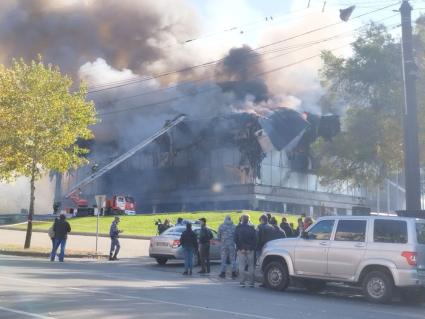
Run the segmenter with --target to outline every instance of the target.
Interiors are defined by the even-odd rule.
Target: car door
[[[328,276],[335,279],[341,279],[350,281],[354,280],[358,267],[363,259],[366,252],[366,239],[367,219],[340,219],[337,224],[335,234],[330,246],[328,253]]]
[[[325,277],[327,274],[327,256],[334,225],[336,221],[332,220],[323,220],[318,222],[310,228],[306,235],[299,238],[298,242],[295,248],[295,259],[294,266],[296,275],[303,276]]]

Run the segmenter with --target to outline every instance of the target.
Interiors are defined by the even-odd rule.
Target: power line
[[[195,69],[205,67],[216,64],[224,60],[223,58],[216,60],[207,62],[197,65],[177,70],[166,72],[152,76],[143,78],[142,79],[121,81],[121,84],[114,85],[107,87],[91,90],[87,93],[95,93],[116,88],[134,84],[144,82],[155,79],[163,77],[177,73],[181,73],[189,71]],[[256,51],[285,42],[307,35],[344,23],[340,21],[320,27],[286,38],[281,40],[264,45],[250,51]],[[400,2],[397,2],[390,5],[361,14],[352,18],[352,20],[360,18],[370,14],[378,12],[384,10],[393,6]],[[98,86],[104,86],[109,85],[105,83]]]
[[[96,114],[102,116],[125,112],[141,108],[150,107],[154,106],[191,98],[194,96],[179,96],[164,100],[146,104],[134,106],[122,109],[106,112]],[[256,74],[253,78],[257,78],[261,76],[282,70],[302,63],[313,59],[321,56],[321,53],[319,53],[299,60],[288,64]],[[210,88],[197,92],[196,96],[207,93],[212,92],[220,92],[221,89],[214,87],[215,88]],[[351,45],[355,42],[351,42],[331,49],[328,51],[334,51],[339,50]]]
[[[279,58],[311,47],[315,45],[321,44],[330,41],[335,40],[344,36],[351,35],[355,31],[361,30],[364,27],[362,26],[352,30],[344,32],[318,40],[305,43],[288,47],[280,48],[260,53],[256,53],[255,55],[249,55],[246,57],[257,57],[261,56],[265,54],[274,53],[284,51],[286,52],[259,60],[252,63],[253,64],[263,63],[264,61]],[[151,90],[136,94],[115,99],[107,102],[110,103],[117,103],[117,102],[151,94],[181,87],[185,85],[193,84],[201,82],[215,79],[215,76],[209,76],[207,77],[203,77],[199,79],[186,81],[178,83],[178,84],[156,89]],[[376,22],[381,22],[398,16],[398,14],[383,18]]]

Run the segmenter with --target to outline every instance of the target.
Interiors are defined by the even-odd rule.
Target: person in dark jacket
[[[60,262],[64,262],[65,249],[67,238],[68,233],[71,232],[71,228],[69,223],[66,221],[66,217],[65,214],[61,214],[59,220],[58,220],[54,223],[53,230],[55,235],[54,240],[54,245],[51,253],[51,257],[50,260],[54,262],[57,252],[57,248],[61,247],[59,256],[59,260]]]
[[[275,217],[272,217],[270,221],[270,225],[274,228],[274,239],[279,239],[286,238],[287,236],[284,230],[281,229],[278,225],[277,221]]]
[[[57,216],[51,226],[48,230],[48,235],[51,240],[52,244],[52,250],[54,249],[55,243],[55,236],[54,227],[56,223],[58,220]]]
[[[118,260],[117,256],[120,250],[119,234],[123,231],[118,229],[118,225],[120,221],[120,217],[116,216],[113,221],[110,228],[110,232],[111,244],[109,258],[110,261]]]
[[[267,242],[275,239],[275,229],[268,222],[268,218],[265,214],[260,217],[260,223],[261,223],[257,228],[257,247],[258,257],[261,253],[261,251],[264,246]]]
[[[293,232],[292,228],[288,222],[286,217],[283,217],[281,222],[280,227],[285,233],[287,237],[291,237],[293,236]]]
[[[185,271],[184,269],[183,275],[192,275],[193,265],[193,255],[198,249],[198,243],[196,233],[192,231],[192,226],[191,222],[186,224],[186,229],[182,234],[180,238],[180,246],[184,247],[183,248],[184,258]]]
[[[201,223],[201,227],[199,235],[199,250],[201,269],[199,272],[201,274],[210,273],[210,242],[213,238],[213,235],[211,231],[207,226],[205,218],[200,218],[199,220]]]
[[[170,223],[169,219],[165,219],[164,223],[159,225],[158,226],[158,232],[160,236],[163,232],[172,227]]]
[[[236,227],[235,232],[235,241],[237,253],[237,258],[239,269],[239,273],[241,277],[240,284],[244,288],[248,280],[251,287],[255,287],[255,280],[254,276],[255,268],[254,254],[256,247],[257,240],[255,228],[250,225],[250,219],[249,215],[245,214],[241,218],[241,223]],[[249,273],[247,277],[246,271]]]

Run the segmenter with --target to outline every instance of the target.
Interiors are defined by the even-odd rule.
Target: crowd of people
[[[272,240],[290,237],[295,237],[300,234],[313,223],[312,219],[308,217],[298,219],[298,227],[294,230],[293,225],[289,224],[284,216],[279,226],[276,218],[265,214],[260,217],[259,221],[260,223],[256,229],[247,213],[241,216],[238,225],[234,224],[230,216],[226,216],[223,223],[218,227],[218,239],[221,244],[221,264],[219,278],[226,278],[226,269],[229,264],[231,268],[231,278],[236,279],[239,275],[240,279],[240,284],[243,288],[247,286],[254,287],[255,280],[254,276],[256,260],[266,243]],[[180,241],[184,254],[184,270],[183,275],[192,275],[194,254],[199,253],[200,263],[201,267],[200,274],[210,273],[210,242],[213,237],[211,230],[207,226],[207,222],[205,218],[200,218],[201,229],[198,237],[193,230],[191,222],[186,224],[186,229],[181,236]]]
[[[277,218],[269,214],[263,214],[259,219],[259,224],[256,229],[248,214],[243,214],[236,226],[230,216],[226,216],[223,223],[219,226],[217,234],[221,245],[221,263],[219,277],[226,278],[227,265],[231,266],[231,278],[236,279],[239,275],[241,287],[254,287],[255,280],[254,276],[256,259],[260,254],[266,243],[272,240],[298,236],[314,222],[310,217],[299,217],[296,229],[284,216],[279,224]],[[183,250],[184,260],[184,270],[183,275],[192,275],[194,254],[198,254],[201,268],[199,274],[210,274],[210,243],[213,238],[213,233],[207,226],[206,218],[201,218],[195,223],[200,225],[200,230],[198,236],[192,229],[193,222],[184,220],[179,216],[175,226],[183,226],[187,228],[181,233],[180,244]],[[58,249],[60,246],[59,261],[63,263],[67,236],[71,229],[70,225],[66,220],[66,216],[62,213],[54,222],[48,232],[52,242],[52,249],[50,260],[54,262]],[[119,234],[123,232],[118,227],[120,219],[117,215],[111,224],[109,233],[111,241],[109,257],[110,261],[118,260],[118,254],[120,250]],[[162,223],[159,219],[156,223],[159,235],[173,226],[168,218]]]

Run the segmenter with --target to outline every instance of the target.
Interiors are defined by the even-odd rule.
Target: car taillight
[[[416,266],[417,265],[416,260],[417,253],[415,252],[404,251],[401,255],[405,258],[408,264],[412,266]]]
[[[180,243],[180,240],[173,240],[172,243],[172,248],[176,248],[179,247]]]

